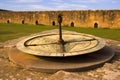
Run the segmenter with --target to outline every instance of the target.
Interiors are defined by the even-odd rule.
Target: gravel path
[[[53,74],[44,73],[32,71],[25,69],[21,68],[18,66],[9,61],[8,56],[7,54],[10,48],[15,46],[16,43],[22,39],[26,37],[22,37],[22,38],[12,40],[4,42],[5,43],[0,43],[0,80],[119,80],[120,78],[120,42],[112,40],[106,39],[105,40],[108,46],[112,46],[111,47],[115,52],[116,53],[114,57],[111,62],[112,63],[105,63],[102,67],[92,70],[84,72],[73,72],[59,71]]]

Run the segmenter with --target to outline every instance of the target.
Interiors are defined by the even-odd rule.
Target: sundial
[[[72,56],[86,54],[96,51],[104,47],[105,46],[105,42],[101,39],[97,37],[91,35],[79,33],[70,33],[70,31],[68,35],[68,31],[67,33],[63,33],[62,37],[64,41],[64,46],[63,44],[64,51],[61,52],[61,44],[58,42],[59,38],[58,34],[52,33],[48,33],[39,35],[31,36],[21,41],[17,44],[17,48],[22,51],[29,54],[40,56],[58,57]]]
[[[62,17],[61,13],[58,17],[59,29],[57,30],[51,30],[39,33],[39,34],[29,36],[17,43],[15,48],[11,48],[10,52],[9,53],[9,59],[13,62],[17,64],[26,68],[40,70],[38,71],[45,72],[55,72],[59,70],[74,71],[79,69],[80,70],[81,70],[92,67],[92,68],[100,65],[103,64],[108,61],[114,56],[114,52],[109,47],[105,45],[105,41],[102,39],[98,37],[92,35],[70,31],[62,30],[61,24],[62,22]]]

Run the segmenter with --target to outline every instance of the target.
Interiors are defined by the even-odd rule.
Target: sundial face
[[[30,36],[27,38],[21,41],[17,44],[17,48],[22,51],[29,54],[41,56],[59,57],[70,56],[80,55],[90,53],[98,50],[104,47],[105,46],[105,42],[102,39],[91,35],[79,33],[68,31],[63,31],[63,33],[62,37],[64,41],[64,49],[65,51],[61,53],[60,51],[60,47],[61,48],[59,43],[58,42],[59,36],[57,32],[58,31],[51,30],[54,32],[51,32],[51,31],[44,34],[40,34],[32,36]]]

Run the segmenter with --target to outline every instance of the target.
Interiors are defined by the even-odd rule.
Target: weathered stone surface
[[[56,79],[61,80],[82,80],[82,77],[78,75],[80,74],[75,73],[72,73],[63,71],[59,71],[57,72],[51,76],[50,75],[49,80],[58,80]]]

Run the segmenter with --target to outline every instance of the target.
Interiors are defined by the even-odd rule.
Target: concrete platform
[[[15,47],[16,48],[11,48],[8,54],[9,56],[10,61],[11,61],[16,64],[22,67],[27,69],[40,71],[43,72],[53,73],[60,70],[71,71],[79,71],[88,70],[92,68],[92,69],[100,66],[112,59],[112,58],[114,55],[114,53],[110,47],[106,46],[100,50],[96,52],[91,53],[78,56],[64,57],[41,57],[28,54],[25,53],[20,51]]]

